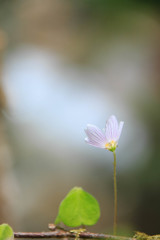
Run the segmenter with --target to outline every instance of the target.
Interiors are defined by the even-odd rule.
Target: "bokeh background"
[[[160,43],[160,2],[155,0],[140,1],[136,0],[38,0],[16,1],[0,0],[0,151],[0,223],[7,222],[17,231],[38,231],[47,230],[47,225],[55,220],[60,202],[72,187],[80,186],[97,198],[101,208],[101,218],[95,226],[87,228],[91,231],[112,233],[113,213],[113,157],[111,153],[85,144],[84,140],[85,136],[84,129],[89,122],[103,128],[108,117],[113,114],[125,122],[124,127],[117,151],[118,199],[118,234],[133,235],[136,230],[152,234],[160,234],[160,153],[159,149],[160,139]]]

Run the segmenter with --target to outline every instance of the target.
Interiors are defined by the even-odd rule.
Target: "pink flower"
[[[118,122],[115,116],[113,114],[108,120],[106,123],[106,126],[104,131],[100,130],[99,128],[94,125],[88,124],[86,129],[85,130],[87,137],[88,138],[85,138],[86,143],[88,143],[88,144],[99,148],[103,148],[108,150],[114,152],[118,145],[118,141],[120,137],[122,130],[124,122],[120,122],[118,125]]]

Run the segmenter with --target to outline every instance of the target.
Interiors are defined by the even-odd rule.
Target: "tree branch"
[[[67,238],[65,237],[75,238],[77,234],[66,231],[60,230],[54,230],[56,231],[44,232],[15,232],[14,235],[15,238],[50,238]],[[95,233],[88,232],[84,232],[79,234],[79,238],[98,239],[102,239],[119,240],[137,240],[134,238],[118,236],[109,235],[105,234]]]

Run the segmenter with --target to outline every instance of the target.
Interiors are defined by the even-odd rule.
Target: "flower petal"
[[[85,142],[88,144],[98,148],[105,148],[105,146],[106,145],[102,144],[95,142],[92,141],[87,138],[85,138]]]
[[[119,140],[122,130],[124,123],[122,120],[119,124],[118,133],[118,137],[117,142]]]
[[[105,148],[106,141],[105,134],[97,127],[93,125],[89,125],[91,124],[87,125],[87,129],[85,129],[85,133],[86,132],[88,138],[85,139],[86,142],[91,145],[101,148]]]
[[[119,135],[119,131],[118,122],[115,116],[113,114],[108,120],[106,123],[106,128],[105,130],[107,142],[113,141],[111,140],[117,141]]]

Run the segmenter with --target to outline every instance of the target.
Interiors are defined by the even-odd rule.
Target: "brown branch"
[[[77,234],[66,231],[58,230],[54,230],[56,231],[44,232],[15,232],[14,235],[15,238],[67,238],[65,237],[75,238]],[[79,234],[79,238],[98,239],[103,239],[120,240],[136,240],[135,238],[125,237],[120,236],[116,236],[104,234],[94,233],[88,232],[84,232]]]

